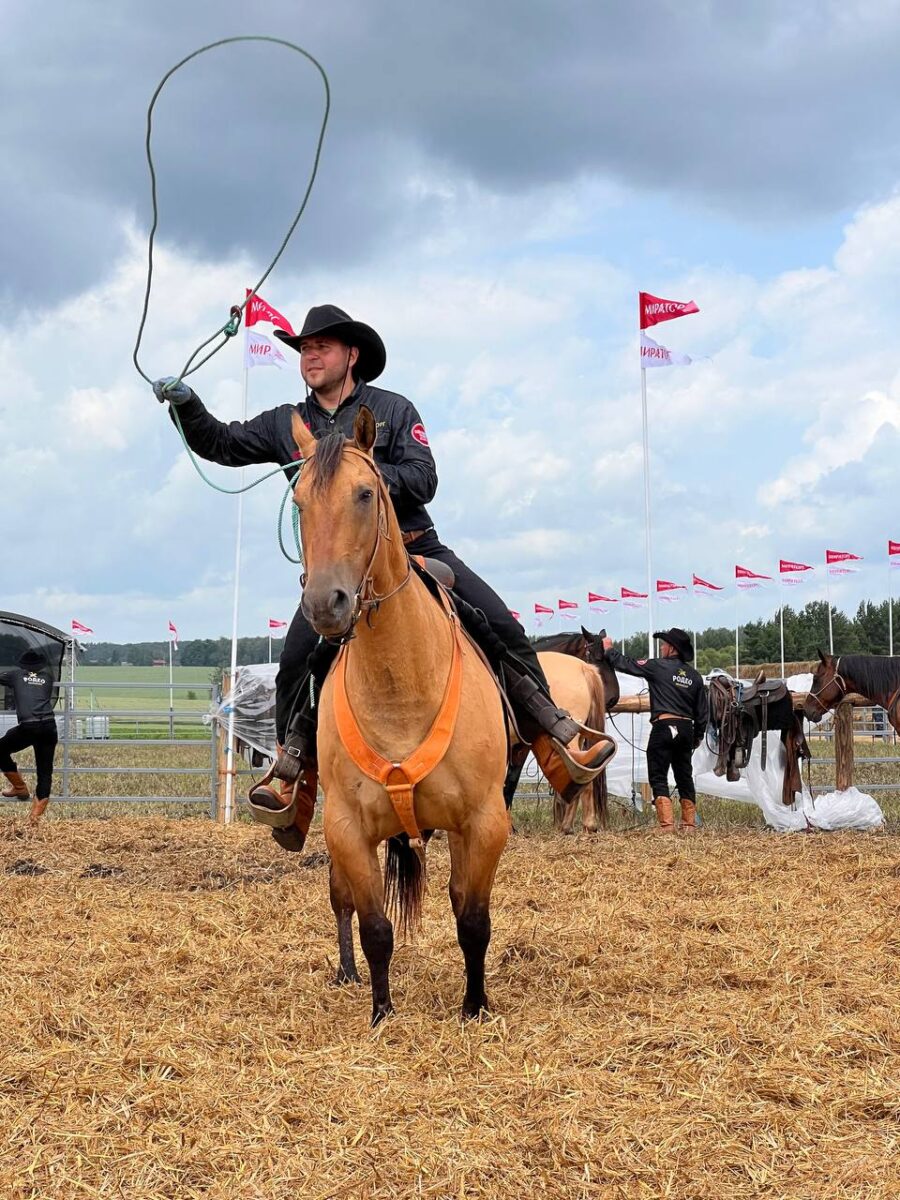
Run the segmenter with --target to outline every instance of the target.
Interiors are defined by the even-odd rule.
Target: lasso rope
[[[152,152],[152,134],[153,112],[158,98],[169,79],[185,65],[202,54],[219,47],[236,43],[259,42],[283,46],[301,55],[315,67],[321,77],[324,89],[324,108],[311,169],[301,203],[282,241],[269,265],[241,303],[231,307],[229,319],[193,351],[170,387],[176,386],[214,356],[238,332],[246,305],[269,276],[282,255],[307,206],[317,174],[330,111],[330,88],[327,74],[319,62],[305,49],[284,39],[262,35],[244,35],[222,39],[199,48],[178,62],[162,77],[153,94],[148,108],[145,148],[151,183],[152,223],[148,241],[148,260],[147,279],[140,321],[132,357],[135,368],[144,381],[149,384],[153,382],[140,365],[139,354],[148,315],[154,268],[154,247],[159,218],[156,174]],[[286,469],[299,467],[296,459],[278,466],[243,487],[229,488],[217,484],[204,473],[186,439],[176,405],[172,403],[171,408],[177,429],[194,468],[206,484],[218,492],[233,495],[247,491]],[[293,563],[302,561],[290,556],[285,549],[282,534],[283,511],[293,485],[293,479],[288,485],[279,513],[278,536],[282,551]],[[222,340],[196,362],[197,356],[220,336]],[[296,514],[292,521],[296,547],[300,550]]]

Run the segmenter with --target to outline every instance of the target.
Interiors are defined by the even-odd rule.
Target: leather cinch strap
[[[334,710],[337,729],[343,746],[354,763],[366,776],[385,787],[401,825],[416,848],[423,846],[414,810],[414,787],[429,775],[445,756],[454,732],[460,707],[462,682],[462,655],[459,622],[447,598],[441,592],[441,599],[450,621],[453,637],[451,666],[440,709],[425,740],[401,762],[393,762],[383,757],[366,742],[351,707],[346,686],[346,672],[349,644],[342,647],[335,665],[334,690]]]

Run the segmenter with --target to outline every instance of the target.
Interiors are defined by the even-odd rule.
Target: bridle
[[[833,676],[816,691],[809,691],[807,698],[814,700],[824,714],[847,695],[849,690],[845,681],[839,672],[841,658],[837,658]],[[826,704],[818,697],[828,688],[836,682],[842,690],[834,700]]]
[[[344,645],[355,637],[355,628],[364,612],[370,627],[372,614],[384,603],[402,590],[410,580],[412,573],[412,563],[407,555],[407,572],[402,581],[388,593],[377,594],[374,587],[374,570],[377,557],[383,541],[390,542],[394,541],[387,527],[387,505],[391,503],[386,487],[377,467],[369,455],[352,444],[347,444],[342,449],[342,455],[351,454],[361,459],[371,471],[375,478],[376,510],[376,533],[372,550],[360,582],[354,594],[353,608],[350,623],[345,633],[339,636],[324,638],[326,642],[335,645]],[[304,571],[300,578],[301,587],[305,588],[308,574]],[[314,456],[314,451],[304,463]]]

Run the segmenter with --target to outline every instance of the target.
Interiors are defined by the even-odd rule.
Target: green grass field
[[[117,709],[138,710],[152,709],[160,711],[169,709],[168,667],[138,667],[130,666],[80,666],[76,675],[76,708],[102,712]],[[173,672],[173,700],[175,709],[204,712],[209,708],[209,689],[215,669],[208,667],[174,667]],[[148,684],[161,685],[152,687],[126,685],[144,685]]]

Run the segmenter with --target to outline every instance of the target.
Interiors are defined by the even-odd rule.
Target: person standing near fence
[[[646,750],[648,775],[660,833],[674,833],[675,829],[668,779],[670,767],[674,775],[680,799],[682,833],[693,834],[696,828],[696,795],[692,769],[692,754],[703,738],[708,720],[708,697],[702,677],[690,664],[694,657],[693,645],[688,634],[682,629],[674,628],[652,635],[660,639],[660,658],[635,660],[619,652],[608,636],[603,642],[607,661],[617,671],[644,679],[648,683],[651,711],[651,731]]]
[[[32,797],[12,755],[28,747],[33,747],[37,779],[28,823],[35,827],[48,806],[51,789],[54,758],[58,735],[54,711],[57,684],[47,659],[40,651],[29,649],[19,659],[18,666],[0,672],[0,684],[10,688],[13,693],[18,723],[0,738],[0,768],[12,786],[1,794],[6,798],[27,801]]]

